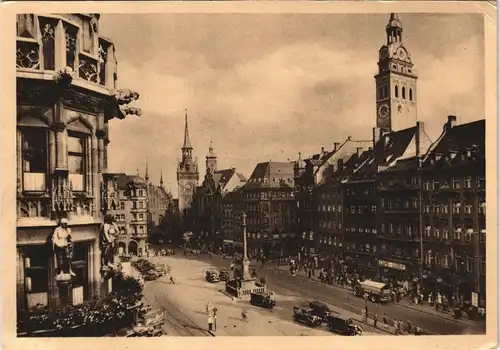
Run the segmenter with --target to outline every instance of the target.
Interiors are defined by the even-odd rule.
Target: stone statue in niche
[[[101,266],[102,270],[115,269],[116,267],[114,264],[114,251],[115,239],[118,234],[118,228],[114,221],[113,217],[109,214],[104,217],[104,222],[100,230],[100,236],[101,258]]]
[[[52,237],[52,242],[56,259],[57,265],[57,273],[56,280],[61,281],[65,281],[70,280],[72,276],[76,276],[72,270],[71,265],[73,253],[73,246],[74,246],[71,235],[71,231],[68,225],[68,220],[65,218],[61,218],[58,226],[54,231]]]

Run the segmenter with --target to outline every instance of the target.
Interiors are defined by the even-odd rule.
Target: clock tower
[[[375,76],[376,88],[376,102],[377,128],[386,131],[396,131],[411,127],[416,125],[417,117],[417,76],[413,69],[413,65],[410,54],[404,46],[402,40],[403,28],[397,14],[391,13],[389,21],[386,27],[387,43],[381,47],[379,51],[378,72]]]
[[[181,215],[185,213],[185,211],[191,208],[191,206],[195,190],[198,184],[199,177],[197,161],[194,159],[192,154],[193,148],[190,142],[188,128],[188,119],[187,112],[186,110],[185,121],[184,143],[182,147],[182,157],[178,165],[177,173],[178,189],[178,195],[179,211]]]

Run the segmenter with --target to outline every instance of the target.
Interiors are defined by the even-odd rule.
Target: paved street
[[[212,336],[207,331],[207,318],[205,310],[207,303],[210,302],[211,307],[217,307],[217,330],[212,333],[216,336],[240,336],[244,335],[257,336],[301,335],[306,336],[335,336],[323,326],[315,329],[293,322],[292,317],[292,306],[298,302],[304,301],[300,295],[289,293],[283,294],[276,289],[277,308],[270,310],[251,306],[247,301],[234,300],[219,291],[224,287],[224,283],[210,284],[204,280],[204,272],[210,266],[208,262],[198,261],[178,256],[174,257],[162,257],[149,259],[154,262],[163,263],[172,266],[172,274],[176,280],[176,284],[170,284],[167,276],[157,281],[147,282],[144,291],[146,299],[155,308],[166,308],[166,323],[164,329],[169,336]],[[385,334],[380,330],[375,330],[369,326],[364,326],[364,335],[377,334]],[[245,308],[249,312],[248,322],[242,322],[241,313]]]
[[[317,281],[312,281],[302,277],[296,276],[291,276],[288,272],[277,269],[275,265],[270,264],[257,270],[259,275],[268,277],[268,282],[272,290],[284,295],[300,295],[308,299],[318,299],[344,310],[360,315],[361,310],[364,306],[364,300],[356,297],[350,291],[337,286],[326,285]],[[420,327],[428,334],[479,334],[484,333],[484,322],[466,322],[458,321],[446,316],[441,317],[402,306],[400,304],[390,303],[386,305],[373,303],[368,303],[369,314],[372,315],[375,311],[379,316],[379,321],[384,313],[391,319],[394,318],[405,323],[409,318],[414,325]],[[208,261],[215,266],[227,268],[229,265],[229,260],[224,260],[219,256],[213,256],[210,258],[207,256],[189,256],[188,260],[199,260]]]

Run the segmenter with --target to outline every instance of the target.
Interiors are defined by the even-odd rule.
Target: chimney
[[[424,143],[422,141],[425,131],[424,126],[424,122],[418,120],[416,124],[417,128],[415,137],[416,145],[416,153],[417,161],[420,162],[420,159],[425,151],[423,148],[424,147]],[[420,166],[420,163],[417,165]]]
[[[348,136],[347,141],[351,141],[352,137],[350,136]]]
[[[321,147],[321,154],[324,154],[324,147]]]
[[[357,147],[356,149],[356,153],[358,157],[361,155],[363,148],[361,147]]]
[[[334,142],[334,151],[333,149],[334,152],[337,151],[338,147],[339,149],[340,143],[338,142]]]
[[[453,115],[449,115],[448,118],[447,126],[449,130],[450,129],[456,126],[457,117]]]

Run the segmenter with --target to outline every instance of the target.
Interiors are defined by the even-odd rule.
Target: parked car
[[[311,327],[316,327],[321,325],[322,324],[322,320],[320,317],[313,315],[312,310],[308,310],[308,309],[296,306],[294,306],[293,309],[293,316],[295,321],[298,322],[305,324]]]
[[[229,271],[225,269],[221,269],[219,272],[219,277],[220,281],[222,281],[226,282],[230,280],[230,276]]]
[[[214,269],[209,269],[211,270],[207,270],[205,274],[205,278],[208,282],[212,283],[216,283],[220,281],[219,275],[219,271],[218,271]]]
[[[350,336],[361,335],[363,331],[359,325],[354,324],[351,318],[346,318],[339,315],[331,315],[327,317],[327,326],[330,332],[338,333],[342,335]]]
[[[271,309],[273,309],[276,304],[276,300],[273,298],[271,293],[251,293],[251,296],[250,303],[255,306],[263,307]]]
[[[309,302],[309,306],[311,309],[313,314],[321,318],[323,322],[327,322],[327,317],[330,316],[331,312],[328,306],[323,302],[315,300],[316,301],[313,301]]]

